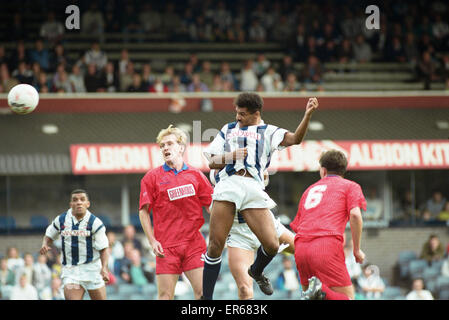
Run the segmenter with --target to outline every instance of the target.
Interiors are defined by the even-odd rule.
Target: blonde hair
[[[164,137],[171,134],[175,135],[177,139],[176,139],[178,143],[182,145],[186,145],[187,141],[187,137],[186,135],[181,129],[174,127],[170,123],[169,127],[160,131],[155,141],[159,144]]]

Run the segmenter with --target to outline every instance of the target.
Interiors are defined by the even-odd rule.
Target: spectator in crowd
[[[449,221],[449,201],[446,201],[446,202],[442,211],[438,214],[437,219],[440,221]]]
[[[277,42],[282,43],[287,42],[290,37],[292,28],[289,23],[288,18],[286,15],[282,15],[279,19],[277,23],[276,22],[271,33],[271,37],[273,40]]]
[[[320,61],[319,60],[315,55],[310,55],[307,60],[307,64],[304,67],[302,75],[303,80],[305,84],[309,84],[312,83],[316,84],[320,86],[322,83],[322,78],[323,72]]]
[[[257,56],[256,60],[253,64],[253,68],[255,73],[258,78],[262,77],[267,71],[271,64],[270,62],[263,53],[259,53]]]
[[[41,71],[39,74],[39,77],[36,85],[35,86],[36,90],[40,93],[49,93],[51,88],[52,88],[52,83],[45,72]]]
[[[156,76],[152,71],[151,65],[150,63],[146,63],[143,65],[142,72],[142,83],[145,88],[145,91],[148,91],[151,85],[155,82]]]
[[[150,85],[149,92],[156,93],[165,93],[169,92],[169,90],[168,86],[164,84],[160,78],[161,77],[156,77],[155,81],[151,87]]]
[[[110,255],[111,256],[118,260],[123,258],[124,256],[124,248],[121,242],[117,240],[115,232],[111,231],[107,231],[107,236],[111,250]]]
[[[257,87],[258,83],[258,80],[257,76],[254,71],[253,64],[253,60],[250,59],[245,62],[244,68],[241,71],[241,77],[240,90],[243,91],[255,91]]]
[[[371,299],[379,299],[385,289],[385,284],[380,276],[378,266],[367,264],[363,267],[362,274],[358,279],[357,283],[360,288],[364,294],[366,298]]]
[[[307,42],[304,54],[305,60],[306,62],[308,58],[308,57],[312,55],[321,58],[322,54],[321,48],[318,44],[316,38],[313,36],[308,36],[307,38]]]
[[[61,65],[62,66],[62,70],[57,74],[58,76],[54,78],[53,87],[54,85],[54,91],[57,92],[65,93],[69,93],[73,92],[71,81],[69,80],[67,72],[65,71],[63,66]]]
[[[437,43],[441,45],[443,42],[448,40],[449,32],[449,24],[445,21],[443,21],[441,14],[436,14],[434,19],[435,19],[434,23],[432,25],[432,35],[435,39]]]
[[[136,12],[134,5],[127,3],[125,7],[125,12],[122,16],[122,24],[123,28],[124,40],[126,42],[128,42],[129,34],[140,34],[142,33],[142,29],[140,23],[139,25],[139,20],[138,15]]]
[[[301,85],[300,84],[297,80],[297,78],[296,74],[292,72],[287,75],[287,78],[284,84],[284,88],[283,91],[286,92],[296,92],[300,90],[301,89]]]
[[[20,83],[16,79],[11,77],[8,69],[8,65],[6,63],[2,63],[0,66],[0,85],[3,89],[3,92],[7,93],[8,92],[16,85]]]
[[[126,66],[126,72],[124,73],[120,73],[119,77],[120,87],[120,91],[122,92],[126,92],[128,87],[132,85],[133,80],[133,76],[135,72],[134,69],[134,63],[130,61]]]
[[[145,3],[142,8],[142,10],[140,14],[139,15],[139,21],[145,33],[148,34],[159,31],[161,27],[162,24],[161,15],[157,10],[153,10],[152,5],[149,3]]]
[[[17,12],[13,15],[12,21],[9,27],[8,28],[7,37],[8,37],[10,41],[17,41],[19,38],[21,42],[22,41],[28,38],[28,33],[23,22],[22,15],[21,13]]]
[[[19,278],[18,284],[12,288],[11,293],[10,300],[37,300],[39,299],[37,290],[36,289],[33,285],[28,282],[26,274],[22,274]]]
[[[19,283],[19,279],[22,275],[26,275],[26,280],[28,284],[32,284],[33,280],[33,276],[34,258],[31,253],[25,253],[24,256],[24,266],[20,267],[15,270],[16,278],[16,283]]]
[[[108,254],[108,264],[107,262],[108,269],[108,273],[109,279],[108,283],[105,284],[108,286],[115,285],[117,282],[116,274],[119,275],[120,265],[120,260],[115,258],[111,253],[112,251],[111,247],[109,246],[106,250]]]
[[[405,60],[409,63],[414,67],[417,63],[419,58],[419,53],[417,45],[416,46],[415,36],[412,32],[408,32],[405,37],[404,50]]]
[[[35,41],[35,47],[34,49],[30,51],[30,61],[33,62],[38,62],[42,69],[46,71],[50,70],[50,55],[47,49],[44,48],[44,44],[42,40],[40,39],[39,39]]]
[[[131,277],[130,273],[131,263],[131,251],[135,249],[134,246],[133,241],[126,241],[124,242],[123,243],[124,253],[124,257],[120,260],[119,265],[119,274],[121,279],[128,283],[131,283]]]
[[[81,19],[81,33],[88,34],[94,36],[102,36],[104,31],[104,18],[102,12],[98,8],[97,4],[94,2],[92,2],[88,10],[83,13]]]
[[[386,49],[387,50],[386,57],[389,61],[401,63],[406,61],[405,53],[404,50],[403,46],[399,37],[396,36],[392,38],[390,43],[389,44]]]
[[[266,41],[267,33],[264,27],[261,23],[259,19],[254,19],[251,23],[248,33],[248,40],[251,42],[257,42],[261,43]]]
[[[52,11],[50,11],[47,16],[47,20],[43,23],[40,29],[40,37],[41,37],[47,41],[52,44],[56,43],[62,40],[64,33],[64,28],[63,24],[55,19],[55,13]]]
[[[129,272],[131,280],[131,283],[135,285],[142,286],[148,283],[148,279],[145,276],[142,264],[140,251],[136,249],[133,249],[130,254],[129,258],[131,262],[130,268]]]
[[[118,15],[113,11],[115,10],[108,9],[107,8],[105,13],[104,20],[104,32],[107,33],[117,33],[121,32],[120,18],[119,20]]]
[[[132,242],[135,249],[139,250],[140,253],[142,253],[142,244],[140,240],[136,237],[136,231],[134,226],[132,225],[128,225],[124,227],[123,234],[123,238],[122,242],[123,244],[126,242]]]
[[[246,42],[246,35],[245,31],[242,26],[239,22],[234,20],[232,26],[227,29],[226,34],[227,38],[229,42],[244,43]]]
[[[196,73],[194,73],[192,77],[192,81],[187,87],[187,91],[190,92],[208,92],[209,90],[208,86],[203,82],[201,81],[200,74]]]
[[[307,37],[304,23],[299,23],[296,29],[296,33],[295,33],[290,41],[291,45],[291,47],[295,48],[293,52],[296,56],[296,61],[305,61],[306,58],[305,53],[306,43]]]
[[[187,86],[192,82],[193,72],[194,68],[192,63],[191,62],[187,62],[184,66],[184,70],[180,77],[181,83]]]
[[[19,255],[18,249],[15,247],[9,247],[7,250],[7,256],[6,254],[7,259],[7,263],[8,269],[12,270],[12,271],[16,272],[17,269],[23,267],[25,263],[23,258]]]
[[[364,37],[361,34],[356,37],[355,43],[353,45],[354,58],[356,62],[361,63],[371,62],[372,58],[372,50],[369,44],[366,42]]]
[[[19,82],[20,83],[29,84],[31,85],[33,81],[33,74],[32,70],[29,69],[28,64],[24,61],[20,61],[17,68],[12,73],[12,77],[16,78]]]
[[[290,73],[294,73],[296,72],[294,66],[292,57],[289,55],[284,55],[282,62],[279,69],[279,72],[284,82],[286,81],[288,76]]]
[[[191,23],[188,27],[188,31],[190,39],[191,40],[195,42],[207,42],[212,41],[213,37],[213,31],[212,24],[208,21],[206,21],[204,16],[202,15],[198,15],[195,20],[195,23]]]
[[[108,60],[107,57],[106,53],[100,49],[100,44],[96,41],[92,43],[91,49],[86,52],[84,56],[84,63],[87,65],[94,64],[96,68],[98,71],[102,71],[106,65]]]
[[[424,51],[421,56],[421,58],[418,62],[417,67],[417,76],[419,81],[423,81],[424,83],[424,89],[426,90],[430,90],[430,86],[432,81],[436,81],[438,79],[437,72],[437,67],[429,51]]]
[[[327,63],[330,62],[334,62],[336,61],[337,51],[336,45],[334,41],[328,41],[326,42],[325,42],[321,51],[322,61]]]
[[[437,190],[434,190],[432,194],[431,198],[427,200],[425,204],[424,209],[426,209],[430,212],[431,216],[430,218],[431,220],[435,220],[438,216],[441,211],[443,211],[444,206],[447,201],[445,197],[443,196],[441,191]]]
[[[38,291],[39,292],[40,292],[50,285],[52,277],[51,271],[49,267],[47,265],[47,257],[44,255],[39,255],[36,262],[33,267],[33,278],[32,283]]]
[[[59,252],[55,255],[55,259],[52,265],[51,264],[52,277],[61,277],[62,268],[61,257],[61,253]]]
[[[406,297],[407,300],[434,300],[432,294],[429,290],[425,290],[424,287],[424,282],[422,278],[417,278],[413,280],[412,287],[412,291],[409,292]]]
[[[62,280],[58,277],[53,277],[51,280],[50,285],[43,289],[39,296],[41,300],[65,300],[62,284]]]
[[[10,290],[15,284],[15,273],[9,268],[8,267],[7,259],[5,258],[0,258],[0,296],[2,291],[10,291]]]
[[[210,87],[212,92],[223,92],[223,84],[221,78],[219,74],[215,74],[217,75],[214,75],[213,82],[212,86]]]
[[[171,65],[169,65],[165,67],[164,72],[160,77],[162,82],[170,87],[173,86],[173,79],[175,75],[174,67]],[[179,75],[178,77],[179,81],[180,81]]]
[[[428,240],[423,244],[422,249],[420,255],[420,259],[422,259],[426,260],[429,264],[429,265],[433,263],[434,261],[438,261],[444,258],[445,252],[444,248],[438,236],[434,234],[431,234]]]
[[[126,73],[127,71],[128,65],[131,61],[129,57],[129,53],[127,49],[122,49],[120,55],[120,59],[118,63],[119,73],[120,75]]]
[[[92,63],[88,65],[88,68],[87,73],[84,77],[84,81],[87,93],[88,92],[95,92],[102,91],[102,87],[104,84],[103,80],[102,82],[101,74],[97,71],[96,64]]]
[[[214,76],[214,75],[211,70],[211,66],[210,61],[205,61],[202,63],[202,67],[200,72],[199,75],[201,82],[202,82],[208,87],[206,88],[211,88],[213,84]]]
[[[61,44],[57,44],[54,48],[53,52],[51,56],[50,69],[49,71],[53,71],[52,72],[56,71],[57,66],[61,64],[63,64],[66,69],[72,68],[71,67],[72,63],[71,62],[67,56],[65,52],[64,46]]]
[[[148,88],[142,83],[142,78],[140,74],[136,72],[135,74],[134,72],[132,84],[127,88],[127,92],[148,92]]]
[[[166,5],[165,10],[162,16],[162,26],[163,30],[167,31],[171,31],[176,30],[181,27],[181,20],[179,16],[175,11],[174,3],[168,2]]]
[[[282,261],[283,266],[283,270],[279,274],[276,281],[278,289],[282,291],[288,291],[288,297],[291,298],[292,294],[300,289],[300,282],[299,275],[297,271],[293,266],[292,260],[287,256],[283,256]]]
[[[232,83],[232,86],[235,87],[236,81],[236,79],[232,71],[228,62],[222,62],[220,68],[220,77],[223,82],[228,82]]]
[[[283,84],[281,76],[275,71],[274,67],[269,67],[266,73],[262,76],[261,81],[262,86],[263,84],[264,90],[264,91],[269,92],[281,92],[283,89]]]
[[[28,53],[25,48],[25,44],[22,40],[18,40],[20,41],[17,41],[17,45],[15,51],[11,54],[11,58],[10,62],[8,66],[9,70],[13,70],[18,67],[19,62],[23,61],[27,63],[30,61]]]
[[[83,75],[81,74],[80,65],[76,64],[72,66],[72,72],[69,76],[68,79],[74,92],[77,93],[83,93],[87,91],[86,88]]]
[[[186,86],[185,85],[181,83],[180,77],[178,75],[174,75],[171,82],[168,85],[161,81],[163,84],[163,85],[167,86],[169,92],[173,92],[177,93],[182,92],[186,92],[187,90]],[[181,100],[184,101],[185,104],[185,100]],[[184,106],[185,105],[181,106],[184,107]]]

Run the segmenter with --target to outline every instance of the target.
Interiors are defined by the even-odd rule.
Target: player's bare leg
[[[274,227],[273,219],[269,210],[265,208],[249,208],[251,209],[246,209],[241,212],[248,226],[251,230],[254,233],[261,243],[265,252],[268,254],[273,256],[276,255],[279,247],[279,240],[276,234],[275,225]]]
[[[200,299],[202,292],[203,271],[203,267],[199,268],[197,268],[190,270],[184,272],[192,287],[193,288],[194,296],[196,300]]]
[[[288,244],[289,246],[282,251],[287,253],[294,254],[295,252],[294,245],[294,241],[295,235],[291,231],[287,230],[283,232],[279,238],[279,241],[280,245],[284,244]]]
[[[174,295],[176,284],[179,278],[179,275],[175,274],[157,274],[156,277],[157,286],[158,294],[158,300],[172,300],[174,299]]]
[[[273,288],[268,278],[263,273],[264,268],[268,265],[278,252],[279,246],[279,240],[277,236],[275,227],[272,216],[269,210],[265,208],[264,209],[254,208],[242,210],[242,214],[248,226],[260,241],[261,245],[257,251],[257,255],[255,261],[248,270],[248,274],[254,279],[255,279],[261,290],[264,294],[269,295],[273,294]]]
[[[89,295],[92,301],[93,300],[106,300],[107,296],[106,295],[106,288],[104,285],[103,287],[93,290],[88,290]]]
[[[235,247],[228,247],[229,268],[235,280],[238,290],[239,299],[244,300],[253,299],[254,295],[253,290],[253,280],[248,274],[248,269],[254,261],[254,253],[255,252]]]
[[[228,234],[231,229],[233,223],[235,211],[235,205],[233,202],[223,201],[215,201],[214,199],[213,203],[211,213],[209,229],[209,243],[207,253],[210,258],[216,258],[220,257],[224,248]]]
[[[235,204],[227,201],[215,201],[214,199],[211,212],[209,232],[209,242],[207,251],[204,257],[203,284],[203,299],[212,299],[214,289],[219,273],[221,265],[221,257],[225,244],[226,240],[233,223],[235,211]]]
[[[69,283],[65,285],[64,286],[64,296],[66,300],[82,300],[85,293],[85,290],[81,285],[77,284],[73,284]]]

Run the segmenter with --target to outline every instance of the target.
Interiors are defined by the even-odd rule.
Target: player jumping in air
[[[322,154],[319,161],[321,179],[309,187],[303,194],[300,201],[297,214],[294,220],[291,224],[292,230],[296,232],[295,241],[295,258],[303,289],[303,294],[305,299],[347,300],[354,299],[354,290],[346,266],[343,246],[345,226],[349,220],[352,233],[353,251],[357,263],[363,263],[365,256],[361,249],[361,238],[363,223],[360,209],[366,210],[366,202],[360,186],[354,182],[343,178],[347,167],[347,159],[341,151],[331,150]]]
[[[183,162],[183,154],[186,148],[187,137],[182,130],[170,126],[159,133],[157,139],[165,164],[148,172],[141,181],[140,204],[139,217],[144,231],[151,245],[156,256],[156,276],[158,291],[158,300],[174,299],[175,286],[180,275],[184,272],[191,284],[194,292],[195,298],[199,299],[202,293],[202,278],[203,266],[202,255],[206,249],[206,242],[199,230],[204,223],[202,207],[211,205],[213,188],[205,175],[199,170],[188,165]],[[154,234],[149,215],[151,209],[153,216]]]
[[[209,243],[205,257],[203,277],[203,299],[212,299],[214,289],[220,270],[222,252],[228,235],[233,223],[235,213],[240,212],[250,229],[260,241],[261,245],[258,249],[256,259],[248,270],[248,274],[255,279],[262,291],[266,294],[272,294],[273,290],[268,278],[263,275],[263,270],[278,252],[279,242],[270,209],[276,205],[264,190],[263,173],[269,165],[273,152],[292,145],[301,143],[306,133],[311,116],[318,106],[317,98],[310,98],[307,104],[305,115],[294,133],[263,122],[261,115],[263,104],[262,98],[257,93],[240,93],[234,101],[236,112],[236,121],[225,125],[206,150],[205,154],[209,161],[209,168],[220,170],[216,178],[217,183],[214,189],[210,223]]]

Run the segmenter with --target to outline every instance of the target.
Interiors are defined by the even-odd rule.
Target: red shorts
[[[315,276],[329,287],[339,287],[352,285],[352,283],[345,263],[345,259],[342,241],[332,236],[318,237],[310,239],[295,237],[295,260],[300,276],[301,284],[307,286],[309,277]]]
[[[206,252],[207,248],[206,242],[202,236],[201,236],[191,241],[175,247],[164,248],[164,258],[156,257],[156,274],[182,274],[183,272],[202,267],[204,266],[204,262],[202,260],[202,254]]]

